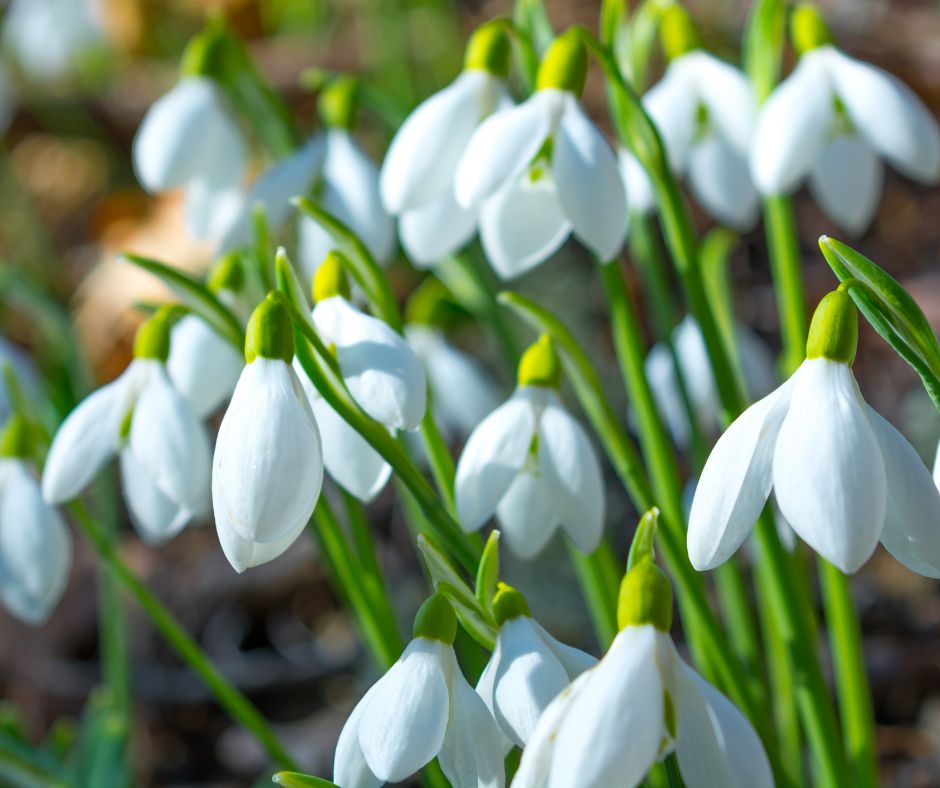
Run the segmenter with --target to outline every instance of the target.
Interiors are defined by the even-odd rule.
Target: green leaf
[[[103,688],[99,688],[89,698],[83,716],[76,746],[73,752],[70,766],[73,773],[74,784],[93,786],[97,788],[122,788],[130,784],[130,766],[127,749],[129,729],[128,720],[116,706],[109,692]]]
[[[39,786],[46,788],[65,788],[72,783],[66,778],[64,766],[47,753],[33,747],[21,739],[4,730],[0,730],[0,784],[14,788],[35,788]]]
[[[745,68],[753,87],[756,98],[760,104],[769,96],[778,81],[786,33],[787,3],[783,0],[758,0],[753,5],[749,14],[744,37],[744,54]]]
[[[489,615],[493,617],[493,601],[499,579],[499,559],[498,550],[500,535],[499,530],[492,530],[487,540],[478,568],[475,587],[475,596],[482,607]]]
[[[277,772],[272,778],[272,782],[286,788],[338,788],[335,783],[322,778],[317,777],[296,772],[285,772]]]
[[[140,268],[157,277],[195,313],[203,319],[225,339],[241,352],[244,348],[244,333],[237,318],[204,284],[185,272],[165,263],[130,253],[124,253],[121,257],[125,261]]]
[[[616,31],[613,37],[608,40],[612,45],[619,64],[633,86],[642,91],[647,85],[650,66],[653,62],[653,52],[656,45],[660,22],[664,11],[672,4],[672,0],[646,0],[637,7],[626,27]]]

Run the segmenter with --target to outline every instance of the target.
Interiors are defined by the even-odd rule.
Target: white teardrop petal
[[[712,217],[721,223],[742,232],[752,229],[758,220],[760,209],[759,196],[752,182],[747,160],[721,138],[714,134],[710,134],[692,146],[689,153],[688,170],[689,181],[696,199]]]
[[[359,743],[359,726],[363,710],[369,700],[372,688],[354,708],[343,727],[335,750],[333,772],[333,783],[344,788],[378,788],[384,783],[370,771]]]
[[[839,135],[824,145],[818,153],[810,175],[809,186],[814,198],[825,215],[843,230],[853,235],[859,235],[866,230],[875,214],[882,194],[883,178],[883,166],[867,142],[858,135]]]
[[[473,237],[476,232],[478,210],[459,207],[452,193],[448,192],[417,209],[405,211],[400,215],[399,229],[402,245],[409,259],[418,267],[430,267],[464,247]]]
[[[698,96],[708,111],[708,122],[723,140],[729,145],[739,158],[746,158],[750,151],[756,118],[756,103],[751,85],[744,73],[737,68],[701,50],[696,50],[683,57],[684,64],[690,71]]]
[[[244,364],[244,356],[198,316],[190,314],[180,319],[172,328],[170,351],[166,366],[173,384],[188,400],[196,416],[203,419],[219,408],[232,394]]]

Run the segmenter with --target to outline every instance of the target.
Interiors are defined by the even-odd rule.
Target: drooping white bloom
[[[455,193],[459,206],[480,210],[480,237],[488,260],[503,279],[516,278],[553,255],[572,233],[602,261],[611,260],[621,249],[627,230],[626,199],[614,152],[603,135],[585,113],[577,96],[583,85],[583,49],[576,33],[561,35],[547,52],[540,73],[538,91],[522,104],[496,112],[485,120],[474,133],[456,170]]]
[[[213,413],[231,396],[244,365],[243,357],[229,342],[224,339],[199,316],[188,314],[181,318],[171,329],[171,348],[167,363],[167,368],[174,385],[187,399],[198,417],[203,418]]]
[[[703,470],[691,508],[688,536],[689,557],[699,570],[716,567],[734,553],[751,530],[772,489],[785,520],[818,553],[846,573],[855,572],[871,556],[878,542],[914,572],[940,578],[940,492],[914,449],[898,431],[864,402],[849,364],[854,354],[856,328],[841,328],[837,340],[827,341],[826,325],[839,325],[830,315],[849,310],[857,322],[852,303],[843,291],[828,294],[817,310],[807,349],[807,358],[790,379],[772,393],[746,410],[719,439]]]
[[[596,657],[561,643],[532,618],[522,595],[514,589],[501,585],[494,600],[497,621],[500,625],[494,650],[478,682],[476,690],[497,722],[505,738],[504,748],[507,752],[513,745],[525,747],[541,715],[550,702],[579,675],[597,663]]]
[[[18,457],[6,456],[0,458],[0,598],[7,609],[19,619],[34,625],[44,623],[61,598],[67,585],[72,559],[72,544],[70,535],[59,513],[44,501],[38,482],[24,460]]]
[[[628,788],[640,784],[651,766],[674,751],[684,782],[691,788],[770,788],[774,782],[764,749],[754,730],[738,709],[680,658],[669,634],[650,623],[625,626],[597,666],[584,672],[547,707],[533,731],[512,784],[513,788],[560,788],[577,785],[581,788]]]
[[[711,434],[719,427],[720,406],[717,389],[700,327],[693,317],[687,316],[673,330],[672,343],[682,372],[688,395],[699,425]],[[676,444],[681,447],[687,446],[690,439],[690,427],[687,413],[677,379],[674,361],[668,347],[660,342],[652,348],[643,364],[659,410]],[[753,401],[762,397],[773,389],[777,381],[772,353],[762,340],[745,325],[735,324],[735,336],[740,365],[749,399]]]
[[[821,209],[836,224],[850,233],[860,233],[866,229],[876,212],[883,186],[882,158],[906,176],[920,182],[935,183],[940,177],[940,134],[936,122],[914,93],[892,74],[848,56],[830,43],[827,33],[822,33],[802,55],[794,72],[777,87],[760,112],[751,155],[751,171],[757,188],[764,194],[787,194],[808,178],[809,188]],[[801,8],[805,20],[817,11]],[[821,18],[811,24],[824,25]]]
[[[456,631],[456,620],[448,602],[435,595],[424,604],[416,620],[414,638],[394,665],[365,695],[350,715],[339,738],[334,759],[334,782],[342,788],[376,788],[386,782],[401,782],[437,757],[443,772],[454,788],[502,788],[505,782],[502,750],[497,727],[483,702],[463,676],[452,645]],[[450,614],[431,616],[437,620],[422,627],[422,616],[429,611]]]
[[[601,466],[584,430],[564,408],[557,393],[560,375],[550,342],[545,338],[528,350],[520,364],[519,385],[510,399],[485,418],[470,435],[457,466],[455,490],[457,512],[464,528],[469,531],[481,528],[494,512],[511,550],[522,558],[530,558],[537,554],[560,526],[582,552],[593,552],[602,535],[605,505]],[[543,363],[527,363],[542,354]],[[553,361],[544,361],[549,352]]]
[[[224,553],[237,572],[270,561],[282,554],[303,531],[316,505],[322,484],[323,462],[319,430],[298,378],[291,366],[293,344],[290,318],[282,304],[270,297],[257,307],[249,322],[246,341],[246,365],[241,374],[219,430],[212,466],[212,500],[217,530]]]
[[[141,327],[135,347],[135,358],[122,375],[84,399],[62,423],[52,443],[43,473],[42,486],[45,499],[51,503],[62,503],[78,495],[109,460],[119,455],[123,492],[133,524],[146,542],[159,543],[174,536],[191,520],[209,511],[210,448],[207,434],[184,396],[171,383],[165,365],[168,348],[166,320],[158,314]]]
[[[208,77],[190,76],[184,78],[150,107],[134,139],[133,160],[138,179],[147,191],[154,192],[181,187],[185,188],[185,210],[187,225],[195,237],[202,239],[219,238],[236,215],[240,197],[240,187],[247,165],[247,147],[237,121],[216,84]]]

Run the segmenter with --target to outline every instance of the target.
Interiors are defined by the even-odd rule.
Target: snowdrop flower
[[[552,700],[578,676],[598,662],[593,656],[559,642],[532,618],[526,600],[520,592],[501,583],[494,599],[494,610],[499,629],[493,653],[479,680],[476,690],[497,722],[505,738],[504,753],[513,745],[525,747],[542,713]]]
[[[759,197],[750,177],[748,162],[756,114],[756,103],[747,77],[738,69],[703,50],[687,11],[679,5],[672,5],[663,17],[660,30],[669,64],[663,77],[643,98],[644,107],[659,130],[673,171],[679,176],[686,176],[697,201],[719,222],[741,231],[752,229],[759,215]],[[647,214],[656,207],[648,175],[630,154],[621,152],[620,161],[631,209]]]
[[[672,342],[691,404],[698,424],[712,433],[719,428],[720,406],[717,390],[700,327],[693,317],[687,315],[673,330]],[[688,447],[691,431],[687,412],[677,380],[674,360],[667,345],[659,343],[651,349],[644,363],[644,368],[659,409],[676,444],[681,447]],[[734,326],[737,351],[747,393],[751,401],[761,398],[774,388],[777,381],[773,356],[764,342],[745,325],[739,323]]]
[[[37,625],[46,621],[66,590],[72,560],[72,544],[70,535],[59,513],[44,501],[39,485],[27,462],[29,440],[27,423],[19,416],[13,416],[5,428],[0,445],[0,598],[11,613],[24,622]]]
[[[757,735],[741,712],[679,657],[669,633],[672,615],[672,595],[669,582],[648,554],[638,560],[622,581],[618,609],[619,633],[600,663],[585,672],[551,702],[539,719],[525,749],[512,788],[560,788],[570,786],[582,788],[630,788],[641,783],[652,765],[674,752],[685,784],[692,788],[770,788],[774,784],[766,754]]]
[[[414,638],[397,661],[357,704],[342,730],[335,752],[333,781],[342,788],[373,788],[387,782],[401,782],[436,758],[453,788],[502,788],[504,781],[503,757],[497,727],[483,702],[461,674],[453,647],[458,625],[450,602],[436,593],[423,604],[415,619]]]
[[[511,50],[505,27],[497,22],[483,25],[473,35],[468,43],[463,71],[450,85],[422,102],[404,122],[393,138],[381,169],[380,186],[382,201],[387,211],[398,217],[401,242],[409,258],[420,267],[430,265],[457,251],[473,238],[477,229],[478,210],[457,205],[454,194],[454,180],[457,167],[477,127],[500,106],[511,105],[505,82],[508,73]]]
[[[851,369],[857,343],[857,312],[848,294],[841,288],[822,299],[811,324],[806,360],[783,386],[747,409],[720,438],[704,467],[691,507],[688,537],[689,557],[698,570],[710,569],[728,560],[749,533],[772,489],[781,513],[798,535],[823,557],[846,573],[855,572],[871,556],[878,542],[914,572],[940,578],[940,495],[921,459],[903,436],[864,402]]]
[[[323,462],[319,429],[291,363],[294,354],[293,331],[288,311],[273,293],[255,309],[247,325],[244,367],[219,429],[212,467],[212,500],[218,536],[226,557],[238,573],[280,556],[299,536],[313,513],[322,486]]]
[[[935,121],[914,93],[895,77],[878,68],[848,56],[833,45],[824,21],[816,9],[806,4],[793,13],[794,44],[802,56],[794,72],[780,84],[766,102],[760,113],[751,154],[751,171],[758,189],[766,195],[791,193],[806,178],[813,195],[823,212],[836,224],[850,233],[863,233],[875,214],[882,190],[883,159],[905,175],[920,182],[936,183],[940,175],[940,135]]]
[[[558,527],[562,527],[580,551],[590,554],[596,547],[602,534],[605,504],[600,463],[582,427],[564,410],[558,395],[562,371],[550,338],[544,336],[524,353],[518,371],[518,387],[510,399],[484,419],[470,435],[457,466],[455,486],[456,508],[463,527],[469,531],[477,530],[495,513],[512,552],[523,558],[533,558],[545,545]]]
[[[587,56],[578,31],[570,31],[556,38],[546,53],[539,70],[536,92],[521,105],[500,111],[486,119],[474,133],[457,168],[455,185],[457,204],[467,209],[480,209],[480,236],[488,260],[503,279],[515,278],[547,259],[572,233],[602,261],[607,262],[619,253],[627,232],[626,198],[613,150],[583,110],[578,97],[583,88],[587,67]]]
[[[142,186],[151,193],[181,187],[185,188],[185,211],[187,226],[197,239],[218,239],[233,220],[239,203],[240,185],[246,169],[248,156],[247,146],[237,121],[220,90],[211,78],[196,75],[183,77],[169,92],[157,100],[148,110],[135,137],[132,151],[135,171]]]
[[[314,277],[313,295],[315,304],[312,314],[314,326],[326,344],[334,349],[343,379],[353,398],[367,414],[392,430],[414,430],[419,426],[426,409],[426,381],[420,361],[402,337],[383,321],[363,313],[351,304],[349,285],[344,273],[342,254],[334,251],[328,254]],[[387,483],[392,469],[363,437],[339,416],[309,381],[296,360],[295,364],[324,438],[324,462],[329,475],[352,494],[364,501],[373,499]]]
[[[160,543],[174,536],[190,521],[208,511],[209,497],[210,447],[207,434],[183,395],[172,385],[165,366],[169,350],[169,315],[161,311],[141,325],[134,343],[134,359],[121,376],[84,399],[61,425],[50,447],[42,479],[43,494],[48,503],[58,504],[76,497],[115,454],[119,455],[123,492],[133,524],[146,542]]]

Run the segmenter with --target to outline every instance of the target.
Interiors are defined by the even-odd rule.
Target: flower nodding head
[[[246,363],[250,364],[257,358],[278,359],[290,364],[294,354],[293,329],[290,316],[285,306],[277,295],[271,293],[254,310],[248,322],[246,331],[245,352]]]
[[[817,307],[812,320],[807,341],[806,354],[808,359],[825,358],[851,365],[855,359],[858,337],[858,314],[854,303],[844,287],[840,286],[838,290],[829,293],[822,299]]]
[[[451,603],[440,593],[434,593],[420,607],[415,617],[413,628],[413,637],[440,641],[447,645],[453,645],[457,631],[457,618]]]
[[[588,62],[586,49],[580,34],[577,30],[569,30],[556,38],[546,51],[538,70],[536,90],[555,89],[569,92],[578,96],[582,93],[586,79]]]
[[[687,10],[679,4],[673,4],[663,13],[660,23],[659,33],[662,47],[668,61],[672,61],[684,55],[701,47],[701,43],[693,21]]]
[[[498,625],[501,626],[506,622],[523,616],[531,618],[531,613],[526,600],[522,593],[507,584],[500,582],[493,600],[494,615]]]
[[[536,343],[532,344],[524,353],[520,361],[517,372],[517,381],[520,386],[538,386],[556,389],[561,386],[561,366],[552,339],[544,333]]]
[[[338,295],[347,300],[350,298],[351,291],[345,269],[346,261],[344,255],[340,252],[333,250],[328,253],[314,275],[312,287],[312,295],[314,303],[316,304]]]
[[[134,342],[134,358],[139,359],[153,359],[165,363],[168,359],[170,347],[170,321],[171,311],[162,308],[138,327]]]
[[[465,53],[464,66],[465,70],[482,70],[492,75],[503,79],[507,78],[509,70],[511,53],[511,46],[505,23],[496,20],[482,25],[473,33],[468,42]]]
[[[828,27],[822,15],[813,3],[801,3],[793,9],[790,21],[790,35],[795,50],[801,56],[807,52],[832,43],[832,37]]]

